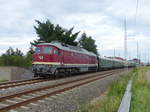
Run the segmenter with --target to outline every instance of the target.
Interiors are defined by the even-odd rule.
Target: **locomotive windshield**
[[[35,53],[38,53],[36,54],[42,53],[42,47],[38,47],[35,49]]]
[[[43,53],[44,54],[51,54],[52,52],[52,48],[50,47],[38,47],[35,49],[35,53],[39,54]]]
[[[47,54],[51,54],[52,50],[52,48],[48,47],[44,47],[44,52],[42,53]]]

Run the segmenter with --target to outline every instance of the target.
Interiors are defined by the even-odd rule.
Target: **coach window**
[[[53,53],[58,55],[59,54],[58,50],[55,49],[54,51],[55,52]]]

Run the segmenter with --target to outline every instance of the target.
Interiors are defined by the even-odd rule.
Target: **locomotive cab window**
[[[55,52],[53,53],[58,55],[59,54],[58,50],[55,49],[54,51]]]
[[[48,47],[45,47],[44,50],[44,54],[51,54],[52,48]]]
[[[35,49],[35,53],[39,54],[37,53],[42,53],[42,48],[41,47],[38,47]]]

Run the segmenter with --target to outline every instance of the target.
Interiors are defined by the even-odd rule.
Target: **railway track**
[[[34,78],[36,79],[22,80],[14,81],[8,82],[0,83],[0,89],[4,89],[16,87],[24,85],[27,85],[37,83],[48,81],[50,81],[50,79],[44,79]],[[112,69],[111,71],[107,71],[109,72],[113,71]],[[77,76],[72,76],[75,77]],[[58,78],[57,80],[59,80]]]
[[[114,74],[123,71],[121,70],[111,70],[113,71],[108,71],[97,73],[96,74],[96,75],[81,77],[83,78],[68,81],[56,84],[46,86],[46,87],[37,88],[32,90],[21,92],[14,94],[1,97],[0,98],[0,112],[3,112],[8,111],[12,109],[19,108],[21,106],[27,105],[28,104],[33,103],[39,100],[43,100],[42,99],[53,95],[60,94],[64,92],[80,86],[93,82],[97,80],[102,79],[106,77],[110,76]]]
[[[14,87],[19,86],[31,84],[42,82],[46,81],[50,81],[47,79],[41,79],[37,78],[37,79],[23,80],[19,81],[14,81],[10,82],[0,83],[0,89],[5,89]]]

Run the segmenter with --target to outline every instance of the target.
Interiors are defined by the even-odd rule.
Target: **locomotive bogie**
[[[56,69],[57,68],[59,67],[55,65],[41,64],[33,64],[32,67],[32,71],[36,74],[50,74],[48,75],[53,74],[54,74],[54,73]]]

